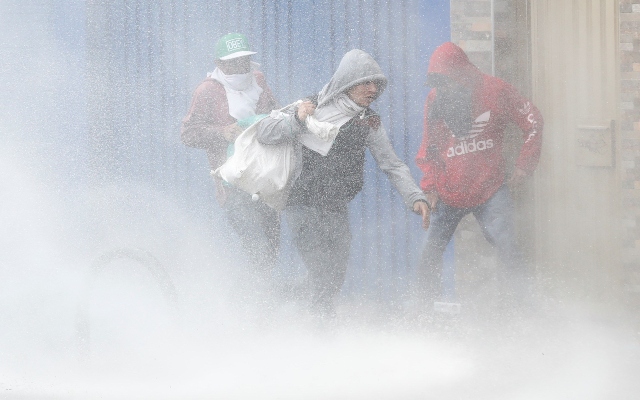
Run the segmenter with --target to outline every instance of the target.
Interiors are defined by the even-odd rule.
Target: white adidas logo
[[[467,135],[462,138],[459,138],[459,144],[454,147],[450,147],[447,152],[447,157],[451,158],[452,157],[489,149],[494,146],[492,139],[482,140],[476,141],[475,138],[483,133],[485,128],[488,124],[490,119],[491,111],[487,111],[476,118],[472,126]]]
[[[471,139],[481,134],[484,130],[484,129],[488,124],[490,119],[491,111],[488,111],[477,117],[467,135],[460,139],[465,140]]]

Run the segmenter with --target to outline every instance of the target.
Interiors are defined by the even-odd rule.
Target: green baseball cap
[[[245,35],[237,33],[230,33],[221,37],[217,42],[215,52],[215,59],[227,60],[239,57],[256,54],[256,52],[250,51],[249,45]]]

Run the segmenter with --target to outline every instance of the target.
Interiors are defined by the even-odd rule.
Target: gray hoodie
[[[384,128],[381,123],[377,128],[371,128],[366,138],[366,145],[376,161],[380,169],[384,171],[403,198],[406,205],[411,209],[415,201],[422,200],[426,201],[425,195],[415,182],[407,165],[400,160],[395,153]],[[367,53],[361,50],[355,49],[345,54],[331,80],[323,87],[318,96],[318,106],[325,104],[330,101],[337,95],[358,84],[370,81],[377,81],[380,89],[379,94],[386,88],[387,80],[376,61]],[[292,142],[296,148],[295,157],[295,170],[293,180],[297,179],[302,171],[302,146],[296,138],[301,134],[307,132],[306,126],[300,123],[294,116],[295,110],[292,109],[287,116],[277,119],[267,117],[261,121],[258,131],[258,140],[262,143],[268,145],[275,145],[287,142]]]
[[[318,108],[331,100],[337,95],[346,91],[352,87],[365,82],[374,81],[378,83],[379,90],[378,96],[384,91],[387,85],[387,80],[377,62],[367,53],[357,48],[346,53],[343,57],[336,71],[329,82],[323,88],[318,95]]]

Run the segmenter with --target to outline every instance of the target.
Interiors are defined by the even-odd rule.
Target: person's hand
[[[307,116],[311,115],[315,112],[316,106],[310,101],[304,101],[298,105],[297,113],[297,117],[300,122],[304,122],[306,120]]]
[[[517,168],[516,167],[508,182],[508,187],[509,185],[512,189],[521,186],[527,176],[527,174],[524,170]]]
[[[413,207],[413,211],[417,214],[421,215],[422,219],[422,226],[424,230],[428,229],[430,222],[430,210],[428,204],[423,201],[419,200],[414,202]]]
[[[439,197],[437,192],[434,191],[432,192],[425,193],[427,200],[432,211],[433,210],[434,210],[439,200]]]
[[[242,130],[238,125],[237,123],[233,123],[229,125],[228,125],[223,128],[222,133],[223,136],[228,142],[233,143],[238,136],[242,131]]]

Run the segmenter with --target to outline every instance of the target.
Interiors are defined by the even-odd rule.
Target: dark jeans
[[[242,246],[248,257],[250,268],[250,272],[261,278],[268,280],[278,260],[278,254],[280,238],[280,220],[279,213],[260,201],[252,201],[251,195],[233,187],[225,187],[227,197],[224,207],[227,218],[234,231],[240,236]]]
[[[309,284],[311,292],[311,311],[320,314],[333,314],[333,298],[340,290],[344,281],[348,264],[351,240],[350,225],[348,211],[328,211],[313,207],[301,205],[288,206],[285,212],[288,224],[292,232],[295,245],[308,271]]]
[[[516,239],[513,215],[513,204],[508,187],[504,184],[487,202],[475,207],[462,209],[452,207],[439,200],[431,215],[431,222],[426,234],[427,238],[422,257],[422,264],[418,272],[418,289],[423,300],[429,304],[442,298],[442,264],[443,254],[461,219],[469,213],[473,213],[485,237],[497,250],[499,263],[504,267],[505,280],[500,294],[507,300],[522,300],[528,290],[528,277],[524,260]]]

